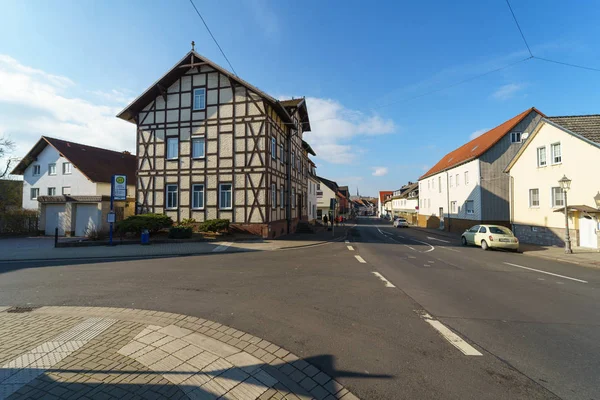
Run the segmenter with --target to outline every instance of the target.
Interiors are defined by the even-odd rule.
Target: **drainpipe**
[[[446,172],[446,176],[447,180],[446,184],[447,190],[446,188],[447,194],[447,206],[448,222],[447,226],[448,228],[448,232],[450,232],[450,225],[451,220],[450,215],[451,210],[450,209],[449,190],[449,174],[447,170]]]
[[[286,168],[286,186],[287,184],[286,193],[286,212],[287,232],[289,235],[291,226],[291,162],[292,132],[292,128],[290,128],[286,139],[287,145]]]

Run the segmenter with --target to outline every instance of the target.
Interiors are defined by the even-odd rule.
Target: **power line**
[[[535,56],[532,58],[543,61],[562,65],[577,68],[583,69],[600,72],[600,69],[596,68],[583,66],[579,65],[562,62]]]
[[[514,20],[517,26],[523,40],[528,50],[531,57],[534,57],[532,52],[524,35],[522,30],[514,13],[510,4],[509,0],[506,0],[506,2],[510,10]]]
[[[231,63],[225,54],[223,50],[212,33],[204,19],[194,3],[193,0],[189,0],[191,4],[202,21],[207,30],[215,43],[218,47],[223,56],[234,74],[234,75],[238,76],[233,67]]]

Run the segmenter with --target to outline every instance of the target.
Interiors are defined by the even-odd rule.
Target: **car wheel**
[[[467,245],[467,241],[465,237],[463,235],[461,238],[461,242],[463,246],[466,246]]]
[[[481,243],[481,248],[485,251],[489,249],[489,247],[486,241],[484,240],[482,240]]]

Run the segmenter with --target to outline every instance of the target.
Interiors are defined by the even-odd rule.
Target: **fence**
[[[38,234],[38,223],[39,215],[37,211],[25,210],[12,210],[10,211],[0,212],[0,236],[26,235],[31,234]]]

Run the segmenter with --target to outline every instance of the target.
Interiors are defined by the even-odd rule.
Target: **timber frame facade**
[[[169,71],[121,112],[118,117],[137,125],[136,213],[154,212],[168,215],[178,222],[191,217],[198,222],[218,218],[228,219],[234,228],[267,237],[274,237],[295,231],[298,221],[307,218],[307,181],[308,165],[307,148],[313,151],[303,140],[303,133],[311,130],[305,100],[299,99],[280,102],[192,50]]]

